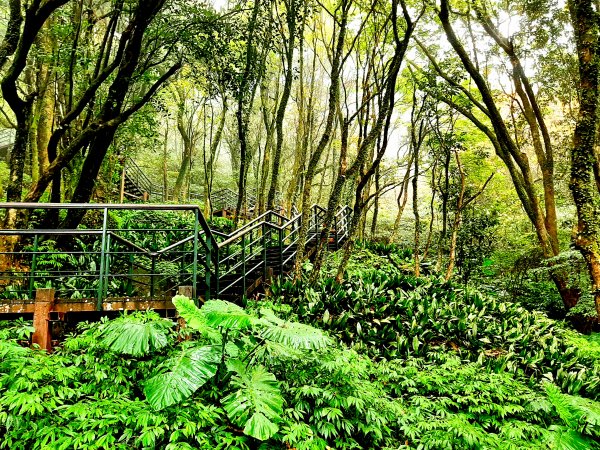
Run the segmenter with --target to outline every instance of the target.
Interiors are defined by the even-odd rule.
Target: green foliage
[[[160,365],[159,372],[144,383],[144,392],[150,405],[159,410],[175,405],[193,394],[220,371],[230,372],[228,384],[221,378],[213,381],[221,388],[232,391],[221,400],[230,419],[248,435],[260,440],[268,439],[279,430],[275,422],[280,420],[283,402],[276,378],[259,364],[255,356],[260,347],[269,342],[296,350],[320,348],[330,344],[329,339],[318,330],[306,325],[290,323],[277,318],[272,311],[263,310],[264,321],[234,304],[218,300],[207,301],[200,309],[195,306],[192,300],[184,296],[177,296],[172,300],[190,328],[200,333],[201,337],[219,345],[184,346],[181,351]],[[137,356],[141,356],[162,348],[157,346],[156,329],[150,325],[163,323],[158,321],[141,321],[125,316],[108,324],[101,336],[106,345],[114,351]]]
[[[562,426],[555,425],[552,429],[554,433],[552,439],[556,448],[562,448],[566,449],[577,448],[600,448],[600,445],[591,439],[600,437],[600,403],[583,398],[562,393],[555,385],[550,384],[546,384],[545,389],[548,399],[564,425]]]
[[[161,318],[155,313],[151,313],[141,314],[138,312],[124,316],[107,323],[100,334],[101,343],[114,352],[130,355],[135,357],[145,355],[162,349],[168,345],[169,330],[174,326],[172,322]]]
[[[366,255],[363,250],[355,255],[363,264],[361,269],[355,261],[344,282],[340,284],[326,274],[314,287],[302,281],[294,285],[285,281],[275,283],[272,290],[275,296],[293,304],[298,317],[329,332],[357,350],[377,358],[392,358],[433,357],[440,351],[451,348],[465,359],[476,362],[495,371],[510,371],[520,376],[551,377],[567,392],[573,394],[581,393],[596,399],[600,395],[599,368],[588,359],[579,354],[563,327],[538,312],[530,312],[518,305],[435,277],[416,277],[403,274],[402,269],[388,261],[386,267],[377,267],[384,262],[378,255]],[[365,263],[367,257],[372,263]]]
[[[198,307],[187,297],[177,296],[172,300],[185,324],[176,336],[171,322],[151,313],[137,313],[93,324],[84,324],[52,355],[18,346],[31,330],[26,322],[0,327],[0,448],[33,449],[83,448],[248,449],[252,448],[341,449],[550,449],[597,448],[600,431],[600,408],[597,401],[600,383],[600,340],[595,335],[584,337],[541,315],[464,287],[430,277],[418,278],[405,274],[395,259],[359,250],[345,283],[338,285],[326,273],[317,286],[279,281],[272,286],[276,297],[243,308],[225,301],[211,300]],[[354,349],[338,345],[323,331],[294,320],[297,316],[336,335]]]
[[[279,430],[275,422],[280,420],[283,409],[283,399],[280,392],[278,383],[274,375],[268,372],[261,366],[256,366],[248,370],[243,362],[238,360],[229,360],[227,366],[230,372],[234,373],[230,383],[232,387],[238,389],[221,400],[229,418],[237,425],[244,428],[244,433],[260,440],[267,440]]]
[[[184,348],[180,354],[166,361],[163,367],[168,367],[170,371],[156,375],[145,382],[144,392],[148,401],[153,408],[159,410],[178,403],[187,398],[197,390],[207,381],[215,375],[222,357],[219,347],[205,346]]]

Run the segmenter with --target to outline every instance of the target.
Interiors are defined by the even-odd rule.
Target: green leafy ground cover
[[[113,448],[217,449],[221,448],[374,449],[516,449],[535,448],[578,449],[597,448],[600,435],[600,344],[595,336],[585,337],[538,313],[458,285],[449,284],[432,277],[414,278],[403,271],[407,255],[389,247],[355,252],[345,282],[338,286],[331,280],[337,256],[333,255],[317,286],[280,282],[272,286],[272,297],[245,309],[222,301],[207,302],[199,309],[183,296],[173,300],[187,325],[183,329],[151,312],[132,314],[110,321],[84,325],[52,355],[21,347],[18,343],[32,330],[24,323],[9,323],[0,329],[0,449],[90,449]]]

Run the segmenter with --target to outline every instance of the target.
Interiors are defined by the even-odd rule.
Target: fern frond
[[[160,410],[183,400],[191,395],[207,381],[215,375],[221,359],[221,352],[218,346],[203,346],[184,349],[181,354],[168,362],[172,365],[170,371],[155,376],[146,381],[144,388],[144,392],[148,401],[153,408]]]
[[[554,384],[546,384],[545,388],[548,398],[565,424],[571,429],[597,435],[599,434],[600,418],[600,403],[585,398],[562,393]]]
[[[147,320],[137,315],[131,315],[118,318],[109,322],[100,334],[101,343],[112,351],[117,353],[130,355],[135,357],[142,356],[161,349],[168,345],[167,331],[174,325],[171,321],[163,319]]]
[[[228,362],[228,369],[235,373],[231,380],[231,384],[239,388],[221,400],[229,419],[239,426],[244,428],[244,433],[262,441],[268,439],[278,431],[278,426],[275,422],[279,420],[283,410],[283,398],[274,375],[268,372],[260,365],[247,370],[244,364],[238,360],[232,360]]]
[[[221,334],[214,328],[208,325],[206,317],[190,298],[182,295],[178,295],[173,297],[172,301],[180,316],[186,321],[186,325],[194,330],[198,331],[202,335],[208,338],[215,343],[219,343],[223,340]]]
[[[550,428],[549,439],[550,447],[554,450],[588,450],[594,448],[596,448],[593,441],[575,430],[564,427],[554,426]]]
[[[200,310],[203,315],[205,316],[207,325],[215,328],[236,329],[244,329],[250,327],[254,322],[254,317],[247,313],[244,309],[239,306],[229,302],[220,300],[210,300],[205,303]]]
[[[289,322],[276,317],[272,311],[264,309],[260,312],[266,320],[263,327],[260,331],[260,336],[265,339],[281,344],[285,345],[294,349],[316,350],[330,345],[333,341],[320,330],[311,326],[295,322]]]

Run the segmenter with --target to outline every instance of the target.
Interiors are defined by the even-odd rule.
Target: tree
[[[463,16],[468,18],[467,28],[474,21],[478,22],[487,34],[509,59],[512,69],[510,76],[532,139],[536,162],[541,172],[543,182],[542,203],[540,200],[534,177],[535,168],[528,155],[512,135],[509,125],[501,113],[502,107],[499,102],[476,57],[476,50],[471,57],[457,34],[452,21],[451,6],[449,0],[442,0],[437,14],[447,38],[466,73],[477,88],[476,95],[444,69],[424,46],[420,46],[437,75],[452,89],[448,92],[437,97],[466,117],[489,138],[497,154],[507,167],[520,200],[529,219],[535,228],[539,244],[545,257],[552,258],[560,252],[559,244],[553,171],[554,152],[543,114],[536,95],[524,70],[514,40],[502,36],[491,20],[489,11],[483,4],[476,2],[468,3],[468,7]],[[567,308],[574,306],[579,299],[579,292],[569,285],[567,274],[558,270],[552,272],[552,278]]]
[[[323,256],[344,185],[347,179],[351,179],[356,176],[366,163],[368,152],[372,149],[383,130],[388,130],[395,103],[396,82],[415,26],[422,13],[414,21],[411,17],[405,2],[393,0],[389,15],[389,20],[392,26],[391,39],[394,49],[392,55],[387,58],[382,56],[380,60],[371,62],[381,64],[385,69],[378,74],[373,67],[373,77],[382,77],[374,83],[378,93],[372,97],[380,96],[377,112],[373,114],[372,123],[370,129],[365,127],[364,136],[359,143],[354,161],[350,165],[346,166],[348,128],[352,117],[344,118],[342,125],[342,139],[339,174],[334,184],[323,222],[323,227],[319,237],[312,276],[314,281],[320,269]],[[387,146],[381,146],[373,164],[358,183],[357,199],[362,195],[362,191],[380,163]],[[358,228],[362,215],[362,211],[365,205],[355,199],[355,208],[350,227],[350,236],[352,237]],[[371,95],[368,89],[364,92],[362,105],[358,105],[358,112],[371,101]],[[403,30],[397,15],[397,11],[399,4],[402,10]],[[353,244],[352,238],[345,245],[347,249],[346,253],[348,257]],[[369,14],[375,9],[375,4],[372,4]]]
[[[571,168],[570,187],[577,210],[577,223],[573,237],[574,244],[586,261],[592,284],[592,291],[598,316],[600,317],[600,224],[598,204],[600,189],[600,158],[596,146],[596,137],[599,119],[598,112],[599,86],[599,59],[598,47],[600,43],[599,13],[596,3],[588,0],[571,0],[568,5],[575,34],[579,72],[578,88],[579,98],[579,108],[571,152]]]
[[[285,27],[282,22],[280,27],[282,42],[282,57],[284,69],[284,84],[275,119],[276,141],[273,157],[273,165],[271,173],[271,180],[267,203],[267,209],[274,209],[280,169],[284,135],[283,125],[284,117],[292,89],[292,83],[294,75],[293,64],[293,59],[296,43],[296,39],[303,40],[305,17],[307,13],[308,0],[283,0],[285,11],[283,18],[279,17],[280,21],[285,23]]]

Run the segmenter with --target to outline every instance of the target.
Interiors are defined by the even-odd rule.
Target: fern
[[[237,425],[244,428],[244,433],[262,441],[268,439],[280,429],[275,421],[279,419],[283,411],[283,398],[274,375],[268,372],[260,365],[247,370],[244,364],[238,360],[232,360],[228,362],[228,369],[236,374],[231,378],[231,385],[239,388],[221,400],[230,420]]]
[[[593,441],[576,430],[570,429],[567,427],[552,426],[550,429],[549,443],[552,449],[559,450],[587,450],[598,447]]]
[[[600,436],[600,403],[591,400],[562,393],[557,386],[547,383],[545,389],[549,400],[554,407],[557,413],[566,426],[571,430],[589,435],[596,436]]]
[[[112,351],[117,353],[130,355],[136,357],[142,356],[161,349],[168,345],[168,331],[173,326],[172,322],[161,318],[157,315],[153,315],[134,314],[127,316],[123,316],[108,323],[100,334],[101,343]]]
[[[214,346],[203,346],[184,349],[181,354],[169,361],[172,365],[171,370],[153,377],[146,381],[144,388],[144,392],[150,405],[157,410],[160,410],[177,403],[188,397],[216,374],[221,358],[221,352],[219,348]]]

